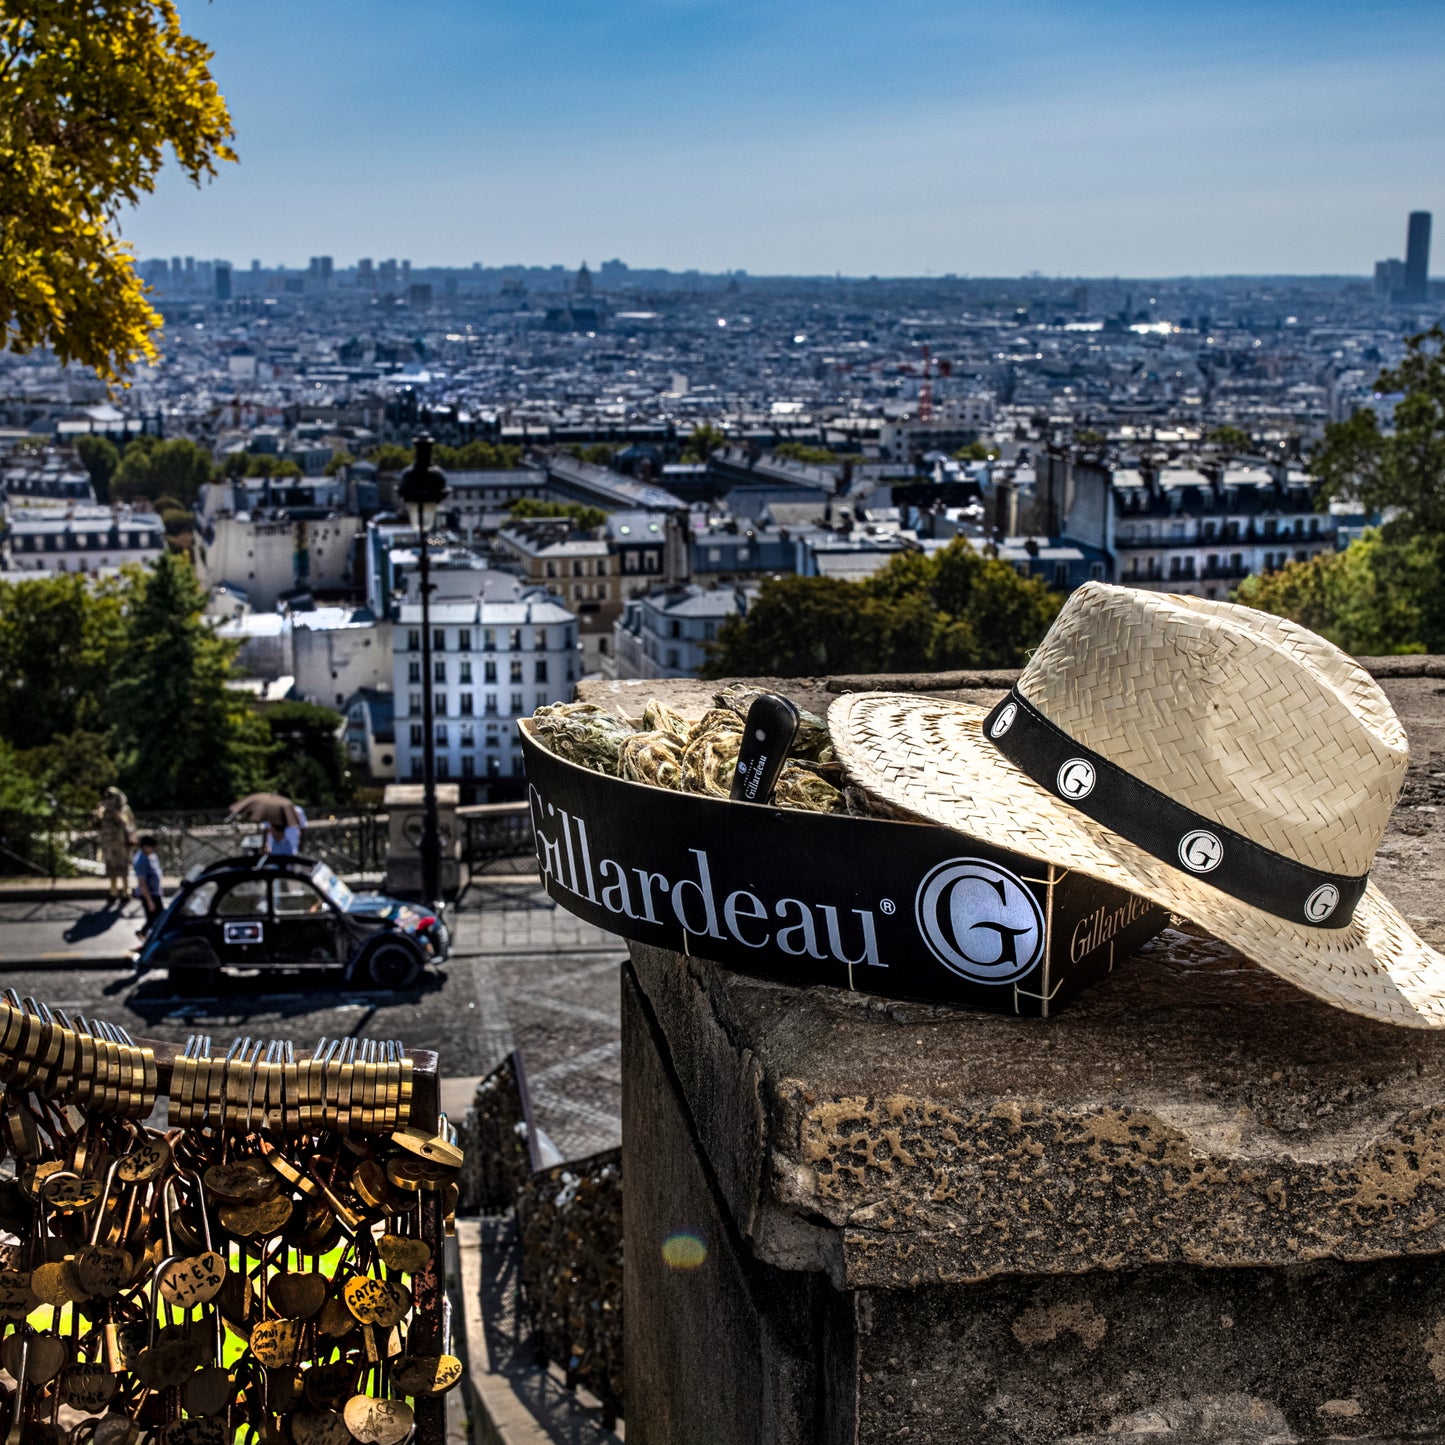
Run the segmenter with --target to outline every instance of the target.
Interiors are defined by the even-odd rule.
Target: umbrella
[[[299,819],[294,805],[289,798],[277,793],[254,793],[235,802],[230,809],[230,816],[270,824],[278,829],[299,825]]]

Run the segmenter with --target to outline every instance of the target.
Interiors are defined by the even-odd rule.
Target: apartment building
[[[444,601],[431,607],[432,653],[430,678],[423,676],[421,604],[403,602],[393,633],[393,685],[397,779],[420,780],[424,745],[424,689],[430,687],[433,699],[437,778],[461,783],[463,801],[473,800],[484,785],[524,777],[516,724],[542,704],[570,699],[579,673],[577,618],[553,596],[519,587],[513,600]]]
[[[10,514],[3,555],[7,569],[24,572],[70,572],[95,573],[130,563],[151,561],[164,550],[164,528],[160,517],[152,512],[134,511],[128,507],[76,506],[72,507],[16,508]]]

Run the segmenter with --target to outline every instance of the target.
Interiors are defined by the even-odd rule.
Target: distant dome
[[[585,261],[581,265],[574,282],[574,290],[578,295],[590,296],[593,291],[593,281],[592,276]]]

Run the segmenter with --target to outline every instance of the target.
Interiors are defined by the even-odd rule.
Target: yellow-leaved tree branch
[[[234,161],[232,119],[208,69],[212,51],[183,31],[173,0],[0,0],[0,342],[15,352],[48,345],[62,362],[85,365],[108,381],[123,381],[138,362],[154,360],[162,321],[134,267],[134,253],[118,232],[120,211],[153,190],[168,147],[187,176],[197,185],[223,161]]]

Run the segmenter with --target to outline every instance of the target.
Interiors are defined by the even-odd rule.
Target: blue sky
[[[1378,257],[1402,254],[1407,210],[1440,212],[1437,251],[1445,246],[1445,4],[1318,0],[1048,0],[468,0],[179,0],[184,24],[216,49],[213,71],[232,108],[241,160],[200,193],[171,176],[124,224],[140,255],[180,253],[303,265],[309,255],[410,257],[415,264],[593,263],[618,255],[631,264],[765,273],[1142,275],[1365,272]]]

